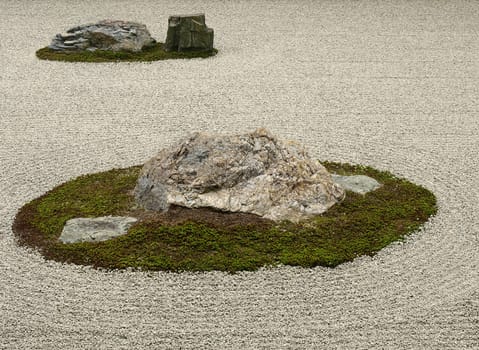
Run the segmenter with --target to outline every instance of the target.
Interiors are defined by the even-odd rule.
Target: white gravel
[[[260,0],[200,1],[0,0],[0,349],[333,349],[479,349],[479,177],[479,3],[475,1],[307,1]],[[430,189],[438,196],[440,213],[406,243],[393,245],[373,258],[361,258],[333,270],[283,267],[233,275],[221,273],[180,274],[164,273],[106,272],[43,260],[38,254],[16,246],[10,226],[19,207],[57,185],[79,175],[142,163],[164,146],[194,130],[247,131],[264,125],[280,137],[295,139],[307,144],[313,156],[323,159],[365,164],[394,172]],[[206,12],[208,25],[215,30],[218,57],[204,60],[154,62],[150,64],[71,64],[36,60],[34,50],[47,45],[53,35],[75,25],[111,17],[146,23],[155,38],[165,39],[168,14]]]

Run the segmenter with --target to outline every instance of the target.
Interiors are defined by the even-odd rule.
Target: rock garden
[[[37,249],[48,259],[110,269],[133,268],[148,270],[183,271],[201,271],[218,270],[232,272],[257,269],[266,266],[289,265],[307,267],[321,266],[334,267],[362,255],[373,255],[384,247],[414,231],[436,212],[436,202],[433,194],[421,187],[385,172],[366,167],[321,161],[311,158],[303,145],[293,141],[281,141],[264,128],[246,134],[228,135],[195,133],[180,142],[162,150],[143,165],[82,176],[61,185],[27,204],[18,212],[13,227],[20,243]],[[126,61],[148,61],[175,58],[207,57],[216,54],[213,44],[214,31],[206,26],[204,14],[169,16],[165,43],[156,42],[144,24],[115,20],[107,20],[70,28],[65,34],[57,34],[49,46],[36,51],[40,59],[91,62]]]
[[[204,14],[170,16],[168,22],[168,29],[165,43],[158,42],[152,37],[145,24],[119,20],[103,20],[95,23],[76,26],[67,30],[66,34],[56,34],[50,45],[39,50],[35,53],[39,59],[78,62],[145,61],[151,61],[169,59],[207,57],[215,55],[218,51],[213,47],[214,31],[206,26]]]
[[[309,156],[304,146],[292,141],[282,141],[263,128],[246,134],[230,135],[195,133],[180,142],[162,150],[143,165],[82,176],[63,184],[25,205],[17,215],[13,227],[20,243],[38,249],[48,259],[109,269],[136,268],[145,270],[194,271],[218,270],[232,272],[257,269],[266,266],[288,265],[307,267],[321,266],[334,267],[362,255],[373,255],[388,244],[402,239],[422,225],[436,210],[435,196],[424,188],[385,172],[366,167],[315,160]]]

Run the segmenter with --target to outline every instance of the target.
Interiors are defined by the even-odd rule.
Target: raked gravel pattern
[[[479,7],[478,1],[348,1],[278,0],[192,1],[0,0],[0,349],[478,349],[479,345]],[[312,155],[321,159],[364,164],[394,173],[429,188],[438,196],[439,214],[404,243],[391,245],[373,258],[361,258],[334,269],[267,268],[259,271],[232,275],[221,273],[176,273],[108,272],[43,260],[39,254],[16,246],[10,226],[19,207],[57,185],[82,174],[143,163],[161,148],[193,131],[245,132],[264,125],[281,138],[295,139],[307,145]],[[215,29],[216,58],[148,63],[80,64],[40,61],[35,58],[35,50],[50,43],[51,36],[72,26],[108,18],[144,22],[154,37],[164,40],[169,14],[205,12],[208,26]]]

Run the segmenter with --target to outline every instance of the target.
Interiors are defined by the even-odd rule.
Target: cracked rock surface
[[[123,51],[138,52],[157,43],[151,36],[145,25],[139,23],[117,20],[103,20],[97,23],[77,26],[69,29],[66,34],[57,34],[48,47],[53,50],[58,51],[86,51],[104,50],[113,51]]]
[[[144,165],[135,190],[135,196],[140,205],[150,210],[165,211],[173,204],[191,208],[208,207],[223,211],[252,213],[271,220],[289,220],[295,222],[322,213],[344,198],[345,192],[341,187],[333,182],[330,174],[319,162],[309,157],[304,147],[297,143],[280,141],[265,129],[258,129],[253,132],[236,135],[225,135],[202,133],[196,133],[184,140],[163,150]]]

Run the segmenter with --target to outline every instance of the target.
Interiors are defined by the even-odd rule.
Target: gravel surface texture
[[[0,349],[383,349],[479,349],[479,315],[479,98],[479,1],[312,1],[214,1],[107,1],[0,0]],[[232,275],[221,273],[172,273],[108,272],[43,260],[39,254],[16,246],[10,226],[19,207],[55,186],[79,175],[143,163],[160,149],[193,131],[245,132],[264,125],[280,138],[295,139],[307,145],[312,155],[322,159],[363,164],[390,171],[432,190],[438,198],[439,213],[404,243],[391,245],[373,258],[360,258],[335,269],[282,267]],[[216,58],[149,63],[83,64],[39,61],[33,53],[50,42],[52,36],[72,26],[108,18],[136,21],[146,24],[155,39],[165,40],[168,14],[206,12],[207,25],[215,29]]]

